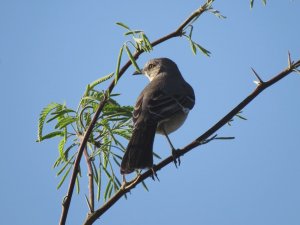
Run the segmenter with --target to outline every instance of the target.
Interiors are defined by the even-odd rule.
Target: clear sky
[[[100,0],[78,1],[0,0],[0,69],[2,102],[0,111],[1,125],[1,147],[0,168],[1,174],[0,197],[0,224],[25,225],[57,225],[61,211],[61,202],[67,190],[67,184],[57,191],[56,187],[59,181],[51,167],[58,154],[56,140],[36,144],[37,122],[40,110],[50,102],[66,103],[72,107],[76,106],[87,84],[100,77],[114,71],[120,46],[128,39],[122,35],[124,31],[114,23],[120,21],[134,28],[144,30],[152,41],[172,31],[204,1],[114,1]],[[252,225],[281,224],[300,225],[300,137],[300,75],[292,74],[264,92],[243,110],[243,114],[248,120],[235,120],[231,126],[226,126],[217,132],[221,136],[235,136],[235,141],[215,141],[194,150],[181,159],[182,164],[178,170],[172,164],[158,173],[161,182],[148,180],[149,193],[141,187],[135,188],[127,200],[123,199],[116,204],[96,224],[116,225],[120,224],[141,225],[159,224]],[[212,52],[211,56],[193,55],[186,39],[174,39],[157,47],[149,54],[145,54],[137,61],[141,66],[152,57],[169,57],[177,63],[186,80],[194,87],[197,102],[184,126],[170,136],[175,146],[183,147],[204,132],[251,92],[255,87],[251,66],[265,79],[270,78],[287,66],[287,55],[288,49],[295,60],[300,58],[299,1],[268,1],[265,7],[257,0],[253,9],[249,9],[249,1],[216,1],[214,6],[228,18],[221,20],[210,14],[202,16],[194,27],[194,40]],[[132,105],[147,82],[147,78],[130,76],[134,69],[130,68],[121,80],[114,92],[123,94],[118,100],[123,104]],[[68,224],[76,225],[82,223],[88,210],[83,194],[88,192],[83,183],[81,195],[74,195],[68,218]],[[154,148],[163,157],[169,155],[168,142],[162,137],[157,135]],[[105,82],[103,89],[109,84]]]

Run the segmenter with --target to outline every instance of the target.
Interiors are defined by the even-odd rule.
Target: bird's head
[[[155,58],[150,60],[149,60],[141,71],[138,71],[134,72],[134,76],[135,75],[143,74],[148,77],[150,81],[151,81],[160,74],[164,74],[162,73],[164,72],[172,74],[176,74],[178,71],[177,65],[171,60],[167,58]]]

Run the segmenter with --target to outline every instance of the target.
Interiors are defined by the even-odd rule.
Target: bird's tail
[[[146,124],[143,126],[139,126],[139,128],[134,128],[132,136],[129,142],[121,163],[121,174],[127,174],[132,172],[136,169],[152,168],[153,164],[153,143],[157,125],[155,124]]]

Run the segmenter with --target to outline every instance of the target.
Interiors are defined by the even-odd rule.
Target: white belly
[[[176,130],[183,124],[187,117],[188,113],[189,112],[184,112],[182,111],[169,118],[160,122],[159,123],[157,128],[156,133],[163,134],[164,134],[163,130],[163,126],[168,135]]]

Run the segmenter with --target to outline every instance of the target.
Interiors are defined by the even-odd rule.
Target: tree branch
[[[94,211],[94,183],[93,176],[94,178],[93,171],[91,160],[86,147],[85,149],[84,147],[84,155],[86,160],[88,171],[88,183],[89,194],[88,205],[90,209],[90,212],[93,213]]]
[[[182,156],[193,149],[202,144],[212,135],[229,121],[246,106],[264,90],[279,81],[286,76],[291,73],[297,71],[297,68],[300,67],[300,59],[296,63],[291,63],[288,67],[278,74],[269,80],[263,83],[259,83],[255,90],[249,95],[226,115],[214,125],[203,134],[182,149],[177,151],[176,158]],[[102,215],[111,207],[123,196],[137,185],[149,177],[153,175],[153,170],[147,170],[142,174],[132,181],[129,182],[122,188],[108,201],[104,205],[86,218],[84,225],[90,225]],[[153,167],[153,169],[155,172],[161,169],[174,161],[173,156],[170,156]]]
[[[116,83],[113,80],[105,93],[104,99],[100,102],[97,111],[96,111],[92,120],[85,133],[80,146],[77,151],[78,153],[74,165],[69,185],[67,194],[64,199],[62,205],[62,211],[60,220],[59,225],[65,225],[70,205],[72,197],[76,179],[78,172],[80,163],[84,149],[90,136],[99,116],[103,109],[108,99],[110,94],[114,88]],[[181,36],[183,32],[185,27],[194,20],[198,18],[201,14],[210,9],[211,3],[212,5],[213,0],[209,0],[199,8],[188,17],[175,31],[151,43],[152,47],[153,47],[172,38],[176,37]],[[128,62],[120,69],[118,79],[118,81],[132,63],[129,59]],[[134,59],[138,59],[138,57],[145,51],[141,50],[133,54]]]

